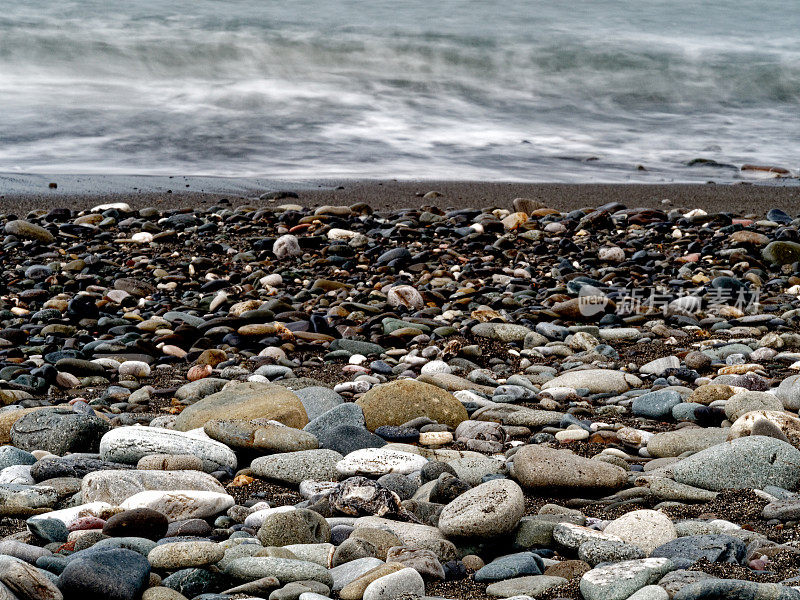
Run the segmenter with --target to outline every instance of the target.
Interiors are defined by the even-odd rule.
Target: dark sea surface
[[[381,1],[153,0],[0,1],[0,173],[168,174],[301,179],[375,178],[576,182],[723,182],[755,177],[738,169],[747,162],[800,170],[800,13],[796,0],[655,0],[491,1],[385,2]],[[718,166],[688,164],[696,158],[716,161]]]

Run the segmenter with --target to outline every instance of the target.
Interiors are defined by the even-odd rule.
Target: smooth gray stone
[[[760,583],[740,580],[720,579],[713,579],[696,582],[684,587],[674,595],[673,600],[800,600],[800,592],[789,587],[773,583]]]
[[[749,436],[712,446],[684,459],[671,467],[675,481],[708,490],[719,491],[727,488],[742,489],[751,488],[762,489],[769,484],[787,489],[796,489],[800,483],[800,451],[788,444],[774,438],[759,436]]]
[[[333,389],[317,386],[312,386],[293,391],[300,399],[306,411],[309,421],[312,421],[332,409],[345,402],[342,396],[332,390]]]

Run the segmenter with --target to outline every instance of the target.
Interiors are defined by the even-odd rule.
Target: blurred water
[[[738,167],[744,163],[774,164],[797,170],[800,164],[800,16],[793,1],[577,0],[567,4],[537,0],[405,2],[224,0],[146,0],[0,1],[0,145],[0,172],[188,174],[304,178],[342,177],[476,179],[539,181],[725,181],[742,177],[735,167],[686,166],[691,159],[706,158]]]

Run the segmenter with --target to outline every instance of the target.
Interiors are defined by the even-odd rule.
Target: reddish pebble
[[[105,524],[105,520],[94,516],[84,516],[86,517],[81,517],[72,522],[68,527],[68,531],[72,532],[72,531],[96,529],[102,529]]]
[[[210,376],[214,368],[210,365],[196,365],[189,369],[187,376],[188,381],[195,381]]]
[[[766,569],[767,565],[764,560],[758,559],[754,559],[749,562],[749,567],[754,570],[761,571]]]

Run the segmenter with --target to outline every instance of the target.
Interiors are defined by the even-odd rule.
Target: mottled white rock
[[[0,470],[0,484],[32,485],[36,483],[31,474],[31,465],[12,465]]]
[[[599,260],[609,262],[621,262],[625,260],[625,254],[622,248],[615,246],[603,247],[598,250],[598,256]]]
[[[119,202],[115,203],[105,203],[97,205],[91,208],[89,212],[103,212],[109,210],[115,210],[126,213],[133,212],[131,207],[128,203]]]
[[[367,476],[379,476],[390,473],[407,474],[420,470],[429,460],[419,455],[393,450],[388,450],[384,448],[364,448],[350,453],[337,463],[336,470],[342,476],[362,475]]]
[[[126,499],[120,506],[126,510],[138,508],[149,508],[162,513],[172,522],[194,518],[199,518],[203,519],[217,515],[234,505],[234,498],[227,494],[202,491],[160,491],[156,490],[141,492]]]

